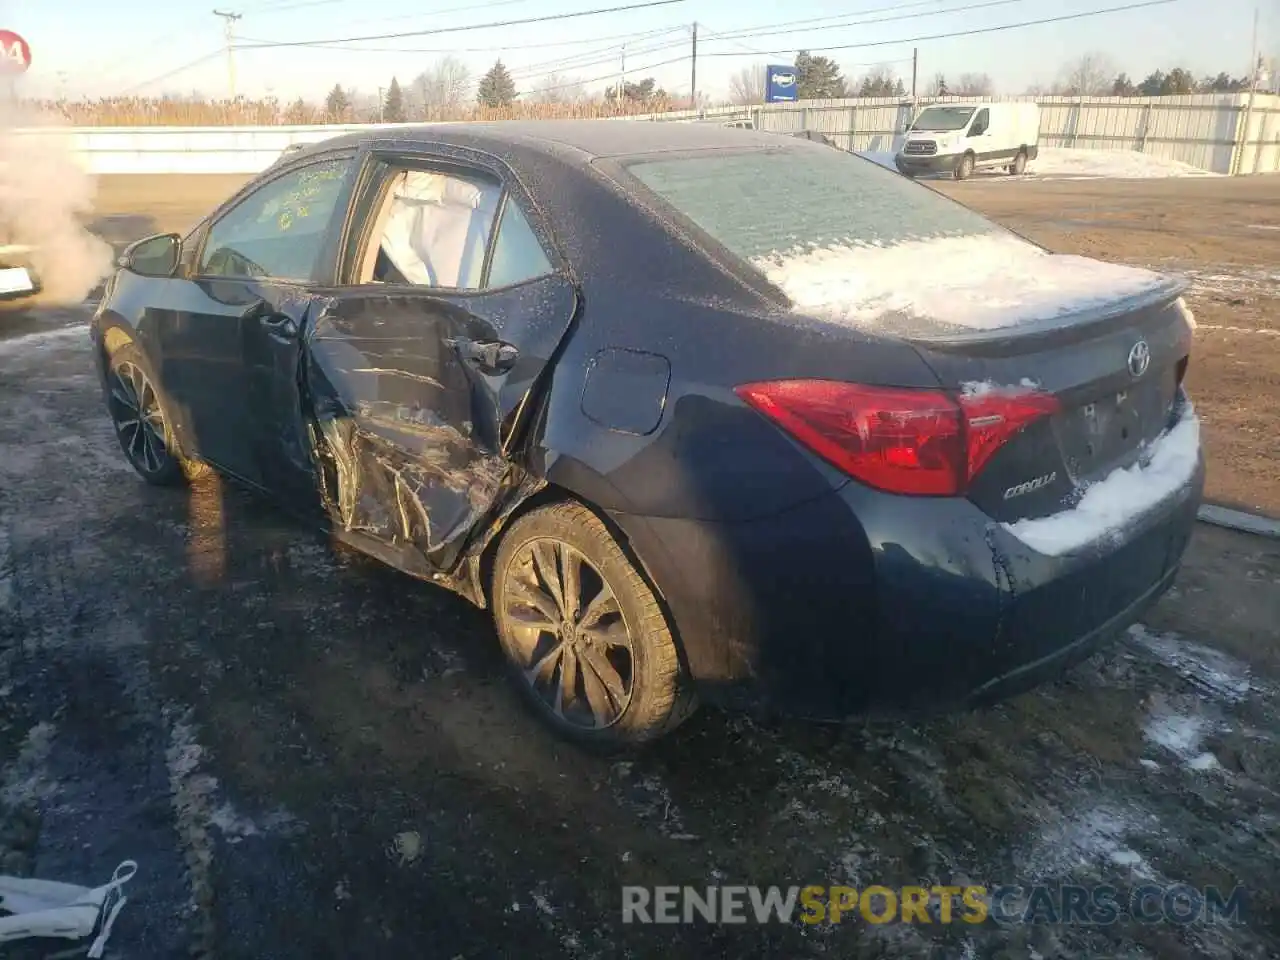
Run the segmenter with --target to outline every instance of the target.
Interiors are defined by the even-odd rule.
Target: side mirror
[[[129,245],[117,260],[117,265],[141,276],[162,278],[174,276],[180,262],[182,247],[181,237],[177,233],[155,235],[141,239]]]

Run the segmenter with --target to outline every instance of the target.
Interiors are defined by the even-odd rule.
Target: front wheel
[[[493,571],[492,597],[496,626],[514,684],[544,722],[563,737],[592,748],[611,750],[652,740],[673,729],[692,712],[693,702],[666,617],[652,590],[599,517],[579,503],[561,502],[537,509],[520,518],[505,535],[499,547]]]
[[[953,175],[955,180],[962,180],[967,179],[972,176],[975,166],[975,159],[973,155],[966,153],[960,159],[957,163],[954,169]]]
[[[132,342],[118,348],[110,357],[107,374],[107,408],[119,443],[130,464],[147,483],[160,486],[171,486],[196,477],[207,469],[204,465],[186,460],[179,451],[158,385],[141,350]]]

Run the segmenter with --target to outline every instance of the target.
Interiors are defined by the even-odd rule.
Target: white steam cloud
[[[96,182],[77,160],[71,129],[43,116],[4,103],[0,108],[0,245],[31,248],[20,255],[22,262],[33,269],[43,288],[41,302],[68,304],[80,302],[112,269],[112,247],[88,231],[83,221],[92,213]]]

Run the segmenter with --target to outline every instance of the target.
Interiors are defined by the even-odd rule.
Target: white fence
[[[1247,174],[1280,171],[1280,95],[1243,93],[1131,98],[1107,97],[990,97],[988,101],[1033,101],[1041,106],[1041,146],[1135,151],[1182,162],[1213,172]],[[817,129],[846,150],[890,151],[899,146],[907,123],[921,107],[934,103],[959,101],[959,97],[917,99],[870,98],[805,102],[651,115],[641,119],[661,121],[719,117],[753,119],[760,130],[783,133]]]
[[[1280,171],[1280,95],[1218,94],[1151,98],[996,97],[990,100],[1034,100],[1041,105],[1041,145],[1136,151],[1183,162],[1218,173],[1259,173]],[[314,142],[344,133],[371,129],[368,125],[333,126],[80,128],[73,131],[75,149],[88,170],[98,174],[137,173],[255,173],[267,167],[289,144]],[[634,119],[664,121],[749,115],[762,130],[783,133],[811,129],[823,132],[846,150],[891,150],[899,143],[906,124],[919,107],[939,100],[907,100],[878,98],[806,102],[655,115]]]

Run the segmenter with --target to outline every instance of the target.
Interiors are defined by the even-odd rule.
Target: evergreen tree
[[[812,55],[805,51],[799,51],[795,61],[795,68],[797,80],[797,95],[799,99],[834,99],[844,97],[847,91],[838,66],[834,61],[826,57]]]
[[[327,120],[332,123],[339,123],[347,120],[351,106],[350,97],[340,84],[335,84],[328,94],[325,103]]]
[[[500,107],[509,106],[515,98],[517,92],[513,79],[500,58],[478,83],[477,94],[479,103],[487,107]]]
[[[397,79],[393,76],[385,95],[383,107],[383,120],[388,123],[400,123],[406,120],[405,106],[403,92]]]

